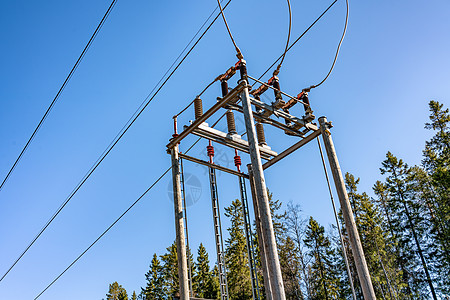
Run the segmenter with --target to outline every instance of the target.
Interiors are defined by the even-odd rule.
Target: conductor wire
[[[236,55],[238,59],[243,59],[243,56],[241,52],[234,39],[228,24],[225,17],[220,1],[221,0],[217,0],[220,11],[226,27],[229,35],[233,44],[235,48],[237,53]]]
[[[304,35],[321,19],[329,10],[338,0],[334,0],[322,13],[303,33],[289,46],[286,52],[288,52]],[[282,55],[278,57],[272,65],[257,79],[260,80],[283,56],[283,53]]]
[[[288,51],[291,33],[292,21],[292,16],[290,0],[287,0],[289,15],[289,26],[287,39],[284,53],[283,54],[281,61],[277,67],[273,74],[275,76],[279,74],[282,64],[284,61],[287,51]]]
[[[346,0],[346,13],[345,24],[343,32],[337,48],[333,62],[331,67],[329,71],[323,80],[317,84],[309,87],[308,90],[315,88],[323,84],[328,78],[333,70],[337,60],[340,50],[341,46],[345,36],[347,30],[349,13],[349,4],[348,0]]]

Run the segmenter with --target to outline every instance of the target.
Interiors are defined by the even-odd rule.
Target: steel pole
[[[249,177],[252,200],[254,207],[255,220],[258,240],[258,244],[260,252],[261,266],[263,274],[263,278],[265,291],[265,295],[267,300],[272,300],[272,294],[268,267],[264,244],[264,238],[262,234],[260,215],[257,199],[252,169],[251,165],[247,165]]]
[[[364,253],[359,235],[346,189],[345,184],[338,160],[336,152],[329,129],[331,128],[331,124],[327,122],[326,117],[320,117],[319,122],[325,147],[337,192],[345,224],[349,237],[351,247],[359,279],[365,300],[375,300],[376,298]]]
[[[249,88],[247,84],[241,92],[241,98],[247,133],[255,187],[260,214],[262,233],[264,237],[264,243],[270,277],[271,289],[272,287],[273,300],[285,300],[285,295],[283,282],[276,241],[273,226],[267,190],[264,177],[260,153],[258,146],[252,109],[248,90]]]
[[[183,211],[181,189],[181,183],[178,145],[175,145],[171,150],[172,168],[173,186],[174,206],[175,218],[176,238],[177,254],[178,266],[179,286],[180,300],[189,300],[189,285],[187,261],[187,254],[185,240],[184,218]]]

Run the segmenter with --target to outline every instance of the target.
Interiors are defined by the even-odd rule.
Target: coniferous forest
[[[379,171],[384,179],[373,184],[372,197],[365,191],[361,191],[358,186],[360,179],[356,174],[345,173],[346,186],[370,272],[377,299],[450,299],[450,111],[437,101],[429,101],[430,115],[425,127],[434,134],[425,144],[421,165],[411,166],[391,152],[387,152],[385,160],[381,162]],[[345,228],[341,228],[352,278],[349,278],[338,232],[335,226],[326,228],[312,217],[306,218],[298,204],[282,202],[269,192],[270,202],[287,299],[352,299],[350,280],[354,283],[356,298],[363,299]],[[252,299],[251,281],[248,261],[241,200],[235,200],[225,210],[225,216],[231,220],[225,245],[228,287],[230,299]],[[153,255],[148,272],[144,274],[146,283],[140,291],[129,293],[117,282],[110,284],[106,299],[170,299],[178,293],[178,282],[176,244],[167,246],[166,253]],[[214,263],[216,254],[207,252],[201,243],[197,249],[189,251],[194,297],[219,300],[219,287],[218,270]],[[260,262],[257,261],[259,285],[264,290]],[[340,225],[344,221],[340,215]],[[254,245],[258,246],[256,237]]]

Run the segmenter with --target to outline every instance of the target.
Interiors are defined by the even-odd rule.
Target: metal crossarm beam
[[[309,142],[321,134],[321,131],[318,129],[303,139],[293,145],[284,151],[279,154],[278,155],[278,156],[268,161],[262,165],[263,169],[266,169],[295,151]]]
[[[208,162],[180,153],[179,152],[179,157],[190,161],[196,163],[203,165],[222,171],[244,178],[248,179],[249,178],[248,174],[238,172],[216,164],[212,164]]]
[[[228,94],[222,98],[201,116],[197,119],[182,132],[176,137],[172,139],[166,147],[170,149],[179,143],[188,135],[194,131],[198,126],[204,122],[222,107],[226,105],[228,101],[229,102],[233,102],[231,101],[236,100],[239,94],[245,86],[245,83],[241,82],[232,90]]]
[[[231,136],[227,134],[216,129],[210,127],[204,124],[201,124],[191,132],[196,135],[213,141],[224,145],[244,152],[249,153],[249,145],[248,141],[244,140],[239,137],[235,136]],[[276,152],[266,147],[258,146],[262,158],[268,160],[272,157],[278,156]]]

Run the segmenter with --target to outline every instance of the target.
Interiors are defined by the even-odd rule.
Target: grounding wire
[[[344,29],[340,40],[335,54],[333,62],[329,71],[323,80],[319,83],[315,85],[313,85],[308,88],[309,90],[313,88],[315,88],[323,84],[328,78],[333,70],[337,60],[340,50],[341,46],[347,30],[349,13],[349,4],[348,0],[346,0],[346,15]]]
[[[322,13],[303,33],[289,46],[286,52],[288,52],[304,35],[321,19],[328,11],[338,0],[334,0]],[[260,80],[276,63],[282,58],[285,53],[283,53],[283,54],[279,56],[271,66],[258,78]]]
[[[14,170],[38,132],[49,114],[58,100],[60,96],[84,57],[98,33],[114,7],[117,1],[118,0],[113,0],[110,5],[91,37],[78,58],[68,75],[65,79],[62,85],[59,89],[56,95],[53,99],[50,105],[45,112],[43,116],[22,150],[5,177],[0,185],[0,192]]]
[[[215,22],[220,15],[218,14],[181,60],[152,96],[150,97],[151,93],[146,97],[145,104],[138,108],[138,109],[119,132],[113,140],[78,184],[49,220],[15,261],[8,270],[4,273],[0,279],[1,282],[14,267],[31,247],[47,228],[87,180],[105,158],[133,124],[159,92],[195,47]],[[225,9],[232,0],[229,0],[224,7]]]
[[[338,230],[339,235],[343,254],[346,266],[346,268],[352,292],[353,299],[356,300],[356,295],[353,282],[350,268],[346,251],[343,237],[341,229],[339,222],[338,216],[334,199],[327,170],[321,145],[319,138],[317,136],[316,140],[317,140],[322,163],[326,179],[332,205],[336,223]]]
[[[287,0],[289,16],[289,23],[288,34],[286,43],[285,50],[282,57],[281,61],[274,72],[274,76],[278,75],[280,71],[282,65],[284,61],[286,54],[288,50],[290,40],[292,23],[292,14],[290,0]]]
[[[159,176],[157,180],[153,182],[149,188],[134,202],[99,236],[96,240],[92,243],[65,269],[42,291],[34,298],[36,300],[46,291],[61,277],[85,254],[111,229],[115,226],[115,224],[119,221],[149,192],[153,187],[157,185],[172,168],[172,166],[167,169]],[[203,138],[200,137],[184,152],[187,153]],[[226,114],[225,112],[212,126],[213,129]]]
[[[243,56],[241,52],[234,39],[228,24],[223,11],[221,4],[219,0],[217,0],[219,8],[227,30],[233,44],[237,53],[236,55],[238,59],[243,59]]]

